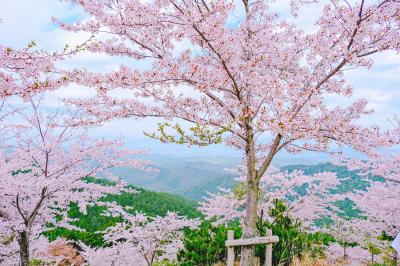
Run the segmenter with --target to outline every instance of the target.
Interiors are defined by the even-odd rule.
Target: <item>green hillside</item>
[[[100,200],[106,202],[115,202],[122,207],[131,206],[129,212],[133,213],[138,212],[143,212],[150,216],[154,216],[158,215],[163,216],[169,211],[177,212],[178,214],[192,218],[201,217],[201,213],[197,209],[197,202],[184,198],[180,196],[167,193],[149,191],[144,189],[131,186],[139,193],[131,193],[125,192],[118,195],[108,195]],[[121,217],[112,217],[101,215],[107,209],[102,206],[87,206],[87,214],[81,213],[77,205],[72,203],[69,208],[67,217],[79,219],[72,224],[86,231],[70,230],[63,228],[53,228],[49,224],[49,230],[44,234],[52,240],[58,237],[63,237],[72,240],[81,241],[90,246],[101,246],[105,244],[102,234],[98,232],[121,221]],[[111,184],[107,181],[101,183],[107,186]]]
[[[195,218],[200,216],[200,212],[197,209],[197,202],[185,198],[181,196],[163,192],[158,192],[150,191],[140,188],[135,188],[139,193],[131,194],[133,193],[123,193],[119,195],[109,195],[102,200],[111,202],[114,201],[119,205],[124,207],[129,206],[132,208],[132,212],[138,211],[143,212],[150,216],[157,216],[155,215],[164,216],[168,211],[172,211],[184,216],[191,218]]]

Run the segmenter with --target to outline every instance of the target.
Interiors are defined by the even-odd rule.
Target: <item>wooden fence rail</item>
[[[272,243],[275,243],[279,241],[279,236],[272,236],[272,230],[268,229],[265,237],[258,237],[246,239],[234,239],[234,231],[229,229],[228,234],[228,238],[225,243],[225,245],[227,248],[227,266],[233,266],[235,257],[234,254],[234,246],[243,246],[259,244],[267,244],[265,260],[265,266],[272,266]]]

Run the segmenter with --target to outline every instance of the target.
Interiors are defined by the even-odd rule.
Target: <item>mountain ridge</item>
[[[236,158],[223,157],[209,158],[197,158],[193,157],[187,158],[178,158],[169,156],[165,158],[160,156],[152,158],[152,166],[160,170],[157,172],[144,172],[144,171],[119,168],[113,170],[115,174],[131,184],[151,190],[161,192],[173,193],[196,201],[201,201],[210,192],[217,192],[219,187],[231,188],[233,187],[236,176],[225,169],[228,168],[234,168],[241,162]],[[292,171],[295,170],[301,170],[307,175],[314,174],[320,172],[335,172],[342,183],[337,189],[337,193],[344,192],[356,189],[364,189],[368,186],[368,182],[360,179],[357,171],[350,171],[344,166],[335,165],[329,162],[310,165],[302,164],[294,164],[281,167],[282,170]]]

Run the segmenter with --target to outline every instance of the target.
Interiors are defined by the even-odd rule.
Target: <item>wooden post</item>
[[[265,266],[272,266],[272,243],[268,243],[266,247],[265,262]],[[267,237],[272,236],[272,231],[269,229],[266,230],[266,235]]]
[[[279,236],[272,236],[272,231],[268,229],[265,237],[258,237],[242,239],[234,239],[234,230],[228,230],[228,236],[225,242],[225,246],[227,247],[227,266],[234,266],[234,246],[246,246],[260,244],[267,244],[265,262],[265,266],[272,266],[272,243],[276,243],[279,242]]]
[[[227,266],[234,266],[234,247],[232,246],[228,246],[227,249]],[[234,240],[234,231],[232,230],[228,230],[228,234],[227,239],[230,240]]]

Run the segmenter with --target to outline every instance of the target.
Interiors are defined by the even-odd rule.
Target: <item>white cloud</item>
[[[39,47],[47,49],[54,49],[60,38],[61,31],[58,31],[52,23],[51,19],[54,15],[69,20],[83,16],[82,11],[77,7],[65,3],[61,1],[37,0],[2,0],[0,3],[0,16],[3,22],[0,26],[0,42],[5,45],[24,47],[32,40],[37,40]]]

